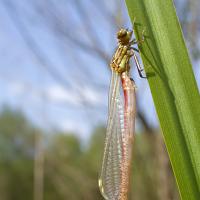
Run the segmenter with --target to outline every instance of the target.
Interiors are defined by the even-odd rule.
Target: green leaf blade
[[[126,0],[129,13],[132,21],[136,18],[135,29],[136,36],[140,37],[144,28],[145,30],[145,42],[141,45],[139,47],[141,51],[141,56],[144,64],[153,98],[169,155],[176,178],[182,199],[198,199],[200,195],[200,109],[200,97],[190,61],[181,30],[175,11],[173,3],[171,0],[160,1],[138,0]]]

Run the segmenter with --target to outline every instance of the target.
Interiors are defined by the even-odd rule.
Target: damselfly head
[[[119,30],[117,34],[117,38],[120,44],[125,45],[126,45],[130,42],[132,35],[133,31],[132,30],[124,29],[123,28]]]

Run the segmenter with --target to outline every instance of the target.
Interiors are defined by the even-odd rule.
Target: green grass
[[[154,102],[160,123],[171,162],[181,196],[183,200],[198,200],[200,197],[200,97],[190,61],[181,30],[172,0],[154,0],[126,0],[126,2],[129,14],[132,21],[136,20],[134,27],[136,36],[140,38],[143,29],[145,29],[145,42],[139,46],[141,52],[141,56],[144,65]]]

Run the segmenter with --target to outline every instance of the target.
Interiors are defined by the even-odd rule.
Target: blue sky
[[[0,41],[0,89],[1,93],[0,104],[1,107],[6,104],[16,109],[22,110],[33,122],[39,126],[50,130],[55,128],[76,133],[82,138],[87,138],[95,126],[106,123],[107,115],[107,96],[109,87],[110,73],[105,62],[69,43],[66,44],[54,34],[40,17],[35,13],[31,3],[24,0],[16,4],[15,11],[11,17],[5,6],[0,6]],[[103,42],[99,44],[111,57],[116,45],[115,35],[116,29],[111,27],[109,23],[96,11],[94,6],[89,1],[85,1],[89,11],[88,17],[94,16],[91,22],[96,34]],[[138,87],[138,105],[145,114],[149,123],[156,127],[158,125],[155,111],[148,85],[146,80],[138,78],[135,68],[132,73]],[[66,23],[67,31],[75,30],[73,34],[85,41],[90,41],[84,28],[80,17],[74,8],[73,4],[69,2],[60,6],[60,10],[65,16],[65,6],[67,9],[68,14],[71,18]],[[16,20],[23,24],[23,31],[25,29],[45,59],[58,71],[65,83],[61,84],[47,71],[44,63],[47,61],[42,61],[36,57],[24,40],[15,22]],[[126,27],[130,27],[125,7],[123,4],[123,12]],[[116,7],[111,5],[107,5],[109,12],[115,12]],[[196,66],[196,76],[199,80],[200,72]],[[94,19],[98,20],[98,24],[94,23]],[[200,65],[198,61],[193,65]],[[138,122],[137,128],[141,127]]]

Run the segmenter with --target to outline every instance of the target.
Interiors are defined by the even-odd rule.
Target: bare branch
[[[29,33],[28,31],[17,15],[15,8],[9,0],[4,1],[4,0],[2,1],[9,16],[15,26],[19,32],[21,34],[22,38],[27,46],[31,51],[30,52],[34,57],[41,65],[40,66],[44,68],[56,81],[60,83],[60,81],[63,85],[67,85],[70,86],[71,83],[66,81],[58,72],[50,61],[51,60],[47,60],[46,57],[32,37]]]

